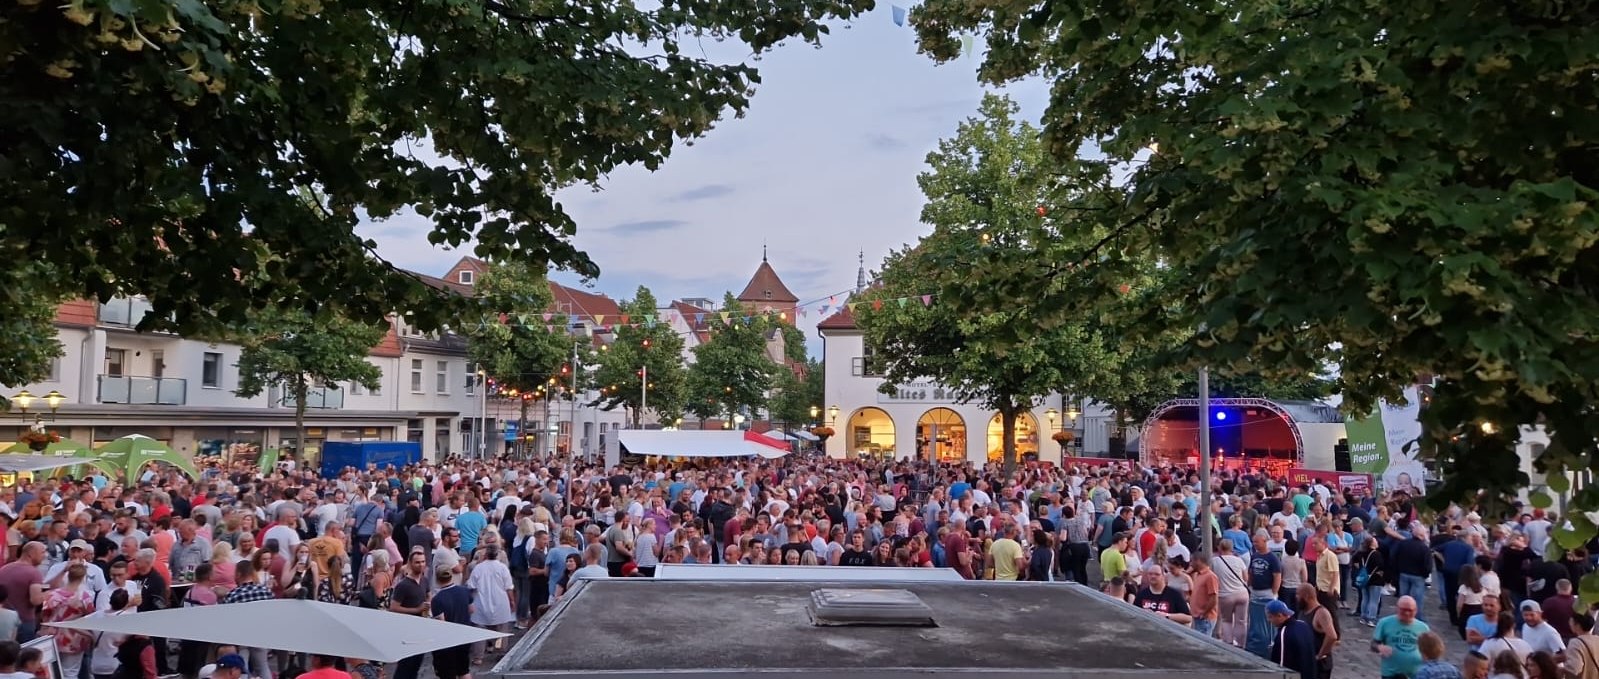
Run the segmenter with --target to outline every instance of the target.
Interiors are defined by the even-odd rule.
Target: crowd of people
[[[967,579],[1073,581],[1289,668],[1306,679],[1331,677],[1334,653],[1354,625],[1368,626],[1384,679],[1599,679],[1599,644],[1590,610],[1576,604],[1572,586],[1592,568],[1587,551],[1550,549],[1558,518],[1536,510],[1486,518],[1467,507],[1427,513],[1402,492],[1378,497],[1365,487],[1333,488],[1319,481],[1295,486],[1262,474],[1219,468],[1213,476],[1212,553],[1205,553],[1197,469],[1179,467],[1027,465],[1008,475],[991,467],[793,457],[777,460],[654,461],[608,469],[575,461],[451,460],[400,469],[349,469],[333,480],[290,467],[263,474],[246,464],[206,463],[198,480],[150,467],[130,484],[102,476],[25,481],[0,492],[0,666],[27,650],[6,645],[53,633],[64,679],[130,679],[295,676],[418,679],[425,658],[411,657],[386,668],[360,658],[305,657],[262,650],[153,639],[43,627],[51,623],[181,606],[207,606],[298,597],[503,630],[528,628],[581,578],[650,577],[659,565],[671,563],[951,568]],[[432,653],[433,674],[442,679],[468,676],[495,649],[481,644]],[[1471,648],[1464,658],[1446,658],[1443,635],[1456,635]]]

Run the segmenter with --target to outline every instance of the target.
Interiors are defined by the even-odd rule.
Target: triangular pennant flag
[[[594,321],[596,325],[603,325],[604,323],[605,315],[601,314],[601,315],[594,315]]]
[[[931,301],[932,297],[931,295],[922,295],[920,298],[922,303],[924,307],[929,306]]]
[[[654,328],[656,324],[656,319],[652,317],[646,316],[645,321],[646,327],[650,328]]]
[[[891,6],[892,15],[892,19],[896,26],[905,26],[908,12],[905,8],[898,6]]]
[[[859,305],[859,303],[854,303],[852,302],[847,305],[850,312],[854,313]]]
[[[705,313],[696,313],[694,322],[696,326],[703,324]]]
[[[752,325],[757,317],[750,314],[750,316],[744,316],[743,318],[745,325]]]
[[[620,322],[622,325],[626,325],[630,324],[630,315],[626,314],[622,314],[620,318]]]
[[[552,325],[546,325],[547,332],[554,333],[555,329],[555,326],[551,324]]]
[[[729,312],[720,312],[720,317],[724,324],[730,323],[731,313]]]
[[[548,324],[552,319],[553,315],[551,312],[544,312],[542,315],[542,320]]]
[[[883,304],[883,300],[880,299],[872,301],[872,309],[875,311],[881,310]]]
[[[830,307],[830,305],[824,304],[820,306],[819,315],[826,316]]]
[[[899,306],[902,308],[905,306],[909,298],[902,297],[896,300]]]

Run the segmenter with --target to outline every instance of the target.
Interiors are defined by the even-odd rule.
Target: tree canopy
[[[817,423],[819,418],[811,414],[811,408],[822,408],[824,396],[823,368],[819,362],[807,359],[802,370],[779,370],[775,376],[769,407],[770,419],[792,429]]]
[[[696,360],[688,369],[686,409],[703,420],[714,417],[731,417],[743,413],[751,417],[766,406],[774,375],[782,368],[767,355],[767,335],[778,322],[765,315],[746,315],[742,305],[730,292],[724,295],[723,307],[726,322],[709,324],[709,340],[692,348]]]
[[[493,263],[473,287],[486,311],[483,317],[467,324],[468,351],[471,360],[482,367],[503,393],[536,394],[569,362],[573,339],[564,332],[550,330],[540,315],[553,307],[553,297],[543,272],[523,263]]]
[[[631,412],[634,427],[639,427],[644,406],[654,411],[662,424],[673,424],[683,411],[688,372],[684,366],[684,341],[669,324],[653,320],[658,310],[656,298],[647,287],[640,286],[632,299],[621,304],[622,318],[614,340],[600,355],[593,379],[601,395],[599,405],[608,411],[622,405]],[[650,319],[639,323],[629,323],[629,319]],[[647,371],[648,383],[642,383]],[[648,388],[647,405],[644,392]]]
[[[414,216],[424,224],[418,235],[439,246],[470,247],[479,258],[598,274],[597,266],[570,243],[577,226],[554,197],[559,188],[598,181],[623,164],[657,168],[679,143],[702,137],[725,115],[746,112],[760,74],[748,63],[715,63],[703,56],[700,40],[741,42],[754,58],[788,38],[816,44],[830,19],[851,17],[873,6],[869,0],[701,0],[655,3],[415,0],[411,2],[73,0],[64,4],[23,0],[0,8],[0,223],[0,252],[24,254],[56,268],[51,282],[25,279],[12,295],[56,299],[58,281],[69,281],[65,294],[104,299],[120,294],[147,294],[154,308],[147,325],[189,332],[245,322],[251,308],[331,306],[352,321],[375,324],[397,309],[426,330],[454,321],[468,299],[439,292],[376,257],[374,241],[356,235],[359,220]]]
[[[321,385],[339,390],[341,382],[355,382],[369,389],[381,388],[382,369],[367,360],[370,350],[382,340],[388,328],[351,321],[330,313],[312,314],[301,310],[264,309],[253,313],[250,323],[231,334],[231,341],[237,342],[242,349],[238,364],[239,378],[238,395],[252,398],[271,387],[281,385],[294,402],[298,435],[295,453],[297,457],[305,454],[304,419],[310,387]]]
[[[1004,434],[1004,462],[1009,466],[1016,464],[1015,417],[1049,394],[1066,391],[1087,395],[1106,390],[1121,359],[1088,318],[1063,319],[1035,332],[1015,333],[1016,326],[1029,327],[1041,311],[1029,297],[1000,294],[1003,299],[978,308],[967,300],[987,299],[994,288],[1011,288],[1010,266],[949,266],[973,258],[973,252],[1000,262],[1028,261],[1043,240],[1070,236],[1054,233],[1041,207],[1058,190],[1047,172],[1046,154],[1037,128],[1016,119],[1017,106],[1006,98],[985,96],[978,115],[964,122],[927,157],[928,168],[917,180],[927,200],[920,216],[934,231],[911,247],[891,254],[885,261],[877,287],[867,292],[854,309],[884,381],[885,394],[914,379],[934,380],[953,391],[960,401],[979,403],[1000,413]]]
[[[1538,464],[1548,470],[1598,465],[1599,414],[1590,406],[1599,395],[1599,166],[1593,162],[1599,137],[1599,83],[1591,75],[1599,50],[1599,7],[1590,3],[1310,3],[1119,4],[1066,0],[1026,6],[931,0],[911,12],[922,50],[940,61],[957,57],[960,33],[977,32],[989,46],[978,77],[996,85],[1039,74],[1053,83],[1044,122],[1048,147],[1062,179],[1084,190],[1069,203],[1051,207],[1106,231],[1104,239],[1041,253],[1022,286],[1054,312],[1036,318],[1038,327],[1082,311],[1088,281],[1115,281],[1127,257],[1157,255],[1169,273],[1136,322],[1152,327],[1194,329],[1178,354],[1184,369],[1202,363],[1239,372],[1247,364],[1271,376],[1297,377],[1334,365],[1346,406],[1359,414],[1427,374],[1440,380],[1424,416],[1423,448],[1453,472],[1438,502],[1475,492],[1510,493],[1529,482],[1514,466],[1519,427],[1542,422],[1554,438]],[[1599,508],[1599,485],[1575,495],[1577,507]],[[1590,536],[1594,528],[1582,518],[1562,544]]]

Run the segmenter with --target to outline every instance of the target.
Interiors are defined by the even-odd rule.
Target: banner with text
[[[1383,491],[1402,490],[1414,496],[1424,487],[1425,468],[1417,459],[1421,425],[1419,421],[1420,399],[1417,387],[1411,386],[1404,391],[1406,403],[1398,404],[1382,401],[1374,413],[1360,419],[1351,418],[1345,423],[1352,471],[1371,474],[1379,480]]]
[[[1315,470],[1300,468],[1291,468],[1288,473],[1290,485],[1296,486],[1320,481],[1336,491],[1350,490],[1358,493],[1363,490],[1372,490],[1373,475],[1366,473],[1342,472]]]

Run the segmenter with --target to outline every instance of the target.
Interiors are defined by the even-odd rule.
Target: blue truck
[[[398,468],[421,461],[421,444],[414,442],[376,441],[342,442],[335,441],[324,443],[321,453],[321,476],[325,478],[336,478],[344,468],[349,467],[364,471],[369,464],[380,468],[391,466]]]

